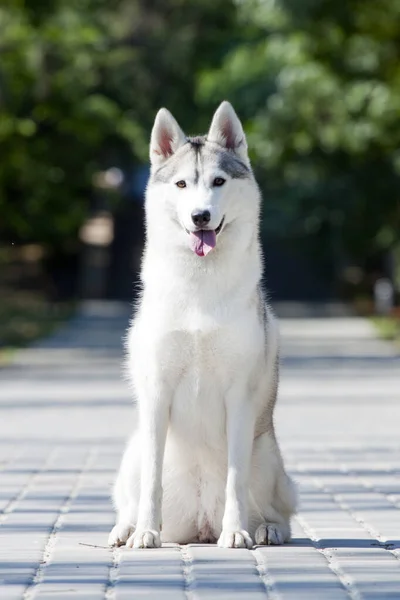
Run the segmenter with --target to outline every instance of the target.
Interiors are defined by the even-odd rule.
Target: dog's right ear
[[[185,135],[175,119],[169,111],[165,108],[161,108],[156,116],[151,136],[150,147],[150,160],[152,165],[159,166],[172,155],[177,151],[180,146],[184,144],[187,140]]]
[[[247,151],[247,144],[242,125],[231,104],[227,101],[223,101],[215,113],[207,137],[209,141],[215,142],[221,146],[238,154],[245,163],[249,162]]]

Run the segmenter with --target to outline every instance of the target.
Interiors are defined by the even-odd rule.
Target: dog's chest
[[[236,378],[246,370],[251,370],[252,360],[251,352],[245,356],[245,339],[241,339],[241,332],[237,329],[228,327],[204,332],[204,329],[185,333],[182,343],[180,358],[181,363],[173,395],[171,411],[171,431],[181,439],[185,439],[190,447],[207,447],[213,451],[226,446],[225,439],[225,399],[227,391],[235,384]]]
[[[173,303],[158,306],[158,311],[150,310],[153,306],[147,303],[136,333],[132,338],[131,357],[139,380],[145,373],[159,373],[168,396],[172,391],[170,417],[170,433],[187,442],[188,447],[209,447],[214,450],[226,445],[225,434],[226,417],[225,404],[228,391],[238,383],[249,381],[253,377],[264,351],[264,337],[257,313],[253,306],[230,303],[206,309],[200,306],[180,305]]]
[[[199,332],[186,333],[181,353],[181,359],[180,372],[173,395],[171,413],[171,429],[180,436],[196,442],[201,441],[212,443],[213,439],[220,437],[224,422],[224,412],[223,393],[226,386],[226,368],[223,364],[227,357],[223,341],[220,336],[211,334],[205,335]]]

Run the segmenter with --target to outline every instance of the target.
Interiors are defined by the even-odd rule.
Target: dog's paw
[[[224,548],[247,548],[249,549],[253,547],[253,542],[250,536],[247,531],[243,530],[235,531],[227,530],[223,530],[219,538],[218,542],[218,546]]]
[[[130,536],[126,543],[126,547],[137,548],[156,548],[161,547],[161,542],[160,533],[155,530],[137,530]]]
[[[285,533],[283,530],[283,526],[279,524],[272,524],[264,523],[257,528],[255,535],[255,541],[256,545],[282,545],[285,541]]]
[[[120,546],[126,543],[128,539],[134,531],[134,526],[130,523],[123,522],[121,523],[117,523],[113,528],[109,535],[108,542],[109,546]]]

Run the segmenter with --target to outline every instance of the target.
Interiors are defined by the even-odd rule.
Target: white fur
[[[190,159],[178,164],[174,182],[149,184],[146,201],[147,244],[142,267],[143,295],[128,335],[128,369],[138,407],[138,422],[124,455],[114,490],[114,501],[118,513],[117,522],[109,537],[109,544],[153,548],[164,542],[217,541],[223,547],[252,547],[253,542],[279,544],[290,539],[290,517],[295,510],[296,496],[292,482],[285,473],[272,425],[256,435],[256,426],[276,392],[276,362],[279,346],[277,322],[267,306],[265,327],[260,319],[257,290],[261,275],[261,260],[258,241],[259,191],[253,177],[231,179],[218,170],[211,153],[196,183]],[[198,257],[189,247],[187,230],[191,230],[190,211],[199,208],[210,208],[212,228],[216,228],[224,215],[225,223],[214,248],[206,257]],[[225,144],[224,126],[239,145],[238,156],[248,162],[245,139],[240,122],[229,103],[223,103],[214,118],[208,138],[211,143]],[[165,111],[156,120],[152,135],[151,156],[167,130],[171,140],[179,140],[170,153],[175,153],[184,142],[176,121]],[[210,188],[210,180],[221,175],[228,181],[220,188]],[[171,154],[163,157],[156,152],[152,172]],[[185,189],[176,188],[175,182],[182,179],[188,182]]]

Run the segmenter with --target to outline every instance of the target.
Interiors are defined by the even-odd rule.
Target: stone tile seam
[[[331,492],[321,482],[320,484],[317,479],[315,483],[319,484],[321,490],[331,496],[334,501],[340,508],[348,513],[371,537],[371,538],[380,543],[377,547],[391,554],[396,560],[400,561],[400,555],[398,551],[392,549],[385,544],[385,539],[374,526],[370,524],[360,515],[347,504],[342,498],[340,493],[338,494]],[[378,491],[372,484],[370,485],[362,479],[362,477],[348,469],[345,463],[340,464],[341,472],[359,482],[361,486],[368,490],[370,490],[385,498],[390,505],[399,508],[396,504],[392,502],[388,499],[388,495]]]
[[[340,508],[348,513],[370,536],[373,541],[377,542],[376,547],[392,555],[396,561],[400,561],[400,556],[398,551],[391,548],[387,545],[384,538],[375,527],[371,525],[355,512],[351,509],[347,503],[340,499],[340,495],[332,494],[333,500],[337,503]]]
[[[394,559],[400,561],[400,554],[398,550],[392,549],[385,544],[385,541],[379,532],[373,526],[369,524],[360,516],[345,502],[341,499],[341,495],[330,491],[328,487],[321,481],[310,473],[308,473],[306,468],[301,467],[297,467],[297,471],[308,476],[315,486],[318,489],[331,498],[340,509],[345,512],[368,533],[372,540],[378,542],[376,547],[392,555]],[[340,472],[354,479],[359,481],[362,486],[367,489],[372,489],[375,493],[379,494],[387,500],[390,505],[394,504],[388,500],[387,495],[373,488],[374,487],[368,488],[359,476],[347,469],[345,463],[341,462],[340,465]],[[336,459],[336,458],[327,452],[326,455]]]
[[[338,450],[355,456],[360,455],[364,456],[366,452],[374,452],[370,445],[363,443],[359,443],[352,445],[340,444],[327,441],[327,443],[312,443],[311,445],[304,442],[294,442],[284,441],[282,444],[282,450],[287,462],[289,462],[293,465],[299,463],[299,453],[306,452],[308,456],[312,452],[320,456],[321,453],[333,453]],[[380,449],[396,457],[400,454],[400,448],[397,444],[391,443],[380,443],[378,445]],[[337,456],[333,455],[335,458],[335,462],[338,462]]]
[[[87,472],[95,458],[96,452],[92,447],[88,452],[82,468],[77,476],[69,494],[59,511],[58,515],[47,538],[41,559],[30,582],[28,584],[22,596],[22,600],[32,600],[36,588],[44,579],[47,566],[51,560],[57,536],[62,526],[65,516],[68,512],[70,507],[80,488],[84,474]]]
[[[351,600],[362,600],[361,595],[357,589],[353,580],[345,571],[343,571],[335,557],[334,553],[332,553],[327,549],[321,547],[319,540],[315,534],[314,530],[309,526],[304,518],[297,514],[295,518],[317,551],[324,556],[325,559],[329,568],[334,574],[336,576],[342,587],[347,593]]]
[[[181,561],[183,581],[184,594],[187,600],[192,600],[194,596],[193,591],[193,587],[195,580],[193,569],[193,558],[187,545],[179,545],[179,549]]]
[[[258,575],[265,590],[268,600],[280,600],[281,596],[277,591],[272,577],[268,570],[267,563],[265,559],[258,550],[257,548],[250,551],[255,563],[255,567],[258,573]]]
[[[25,482],[17,494],[14,495],[9,501],[5,507],[0,513],[0,526],[7,520],[9,513],[10,515],[18,504],[23,498],[32,486],[40,474],[44,473],[55,457],[58,453],[58,449],[53,449],[50,453],[46,458],[43,463],[39,468],[34,470]]]
[[[390,494],[383,492],[378,489],[375,484],[371,483],[358,473],[347,467],[346,463],[341,463],[340,467],[342,472],[358,481],[365,489],[373,492],[383,497],[390,505],[395,507],[396,509],[400,509],[400,502],[396,500],[396,498]],[[387,475],[391,475],[396,478],[400,478],[399,477],[398,471],[392,468],[384,470]]]
[[[104,600],[115,600],[116,596],[115,590],[118,580],[119,571],[122,553],[122,550],[119,548],[113,548],[112,551],[113,555],[113,559],[108,572],[108,579],[105,586]]]

